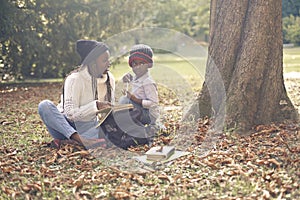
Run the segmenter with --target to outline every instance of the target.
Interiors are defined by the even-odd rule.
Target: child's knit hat
[[[76,49],[81,58],[81,64],[85,65],[96,59],[102,54],[108,50],[109,50],[108,46],[105,43],[96,41],[94,40],[78,40],[76,43]]]
[[[150,69],[153,65],[153,61],[152,56],[153,58],[153,52],[151,48],[147,45],[143,44],[138,44],[134,46],[133,46],[130,51],[129,62],[129,66],[132,67],[132,62],[135,60],[141,60],[145,62],[150,64],[149,67]]]

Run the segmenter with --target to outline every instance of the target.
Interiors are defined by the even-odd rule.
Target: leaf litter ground
[[[176,135],[183,134],[178,130],[193,131],[185,140],[191,140],[191,145],[187,150],[192,151],[198,149],[201,153],[193,154],[183,157],[168,165],[159,166],[153,171],[138,171],[134,173],[115,166],[111,163],[105,163],[105,158],[110,158],[119,153],[116,148],[109,151],[98,150],[102,159],[95,158],[94,154],[79,147],[67,145],[58,150],[47,148],[47,144],[51,139],[37,112],[37,104],[44,99],[50,99],[57,102],[60,89],[61,83],[48,83],[44,84],[22,86],[18,85],[2,86],[0,95],[2,100],[0,107],[0,137],[1,142],[0,153],[0,199],[202,199],[299,199],[300,170],[300,131],[299,124],[291,123],[274,124],[257,126],[251,136],[240,136],[233,131],[212,135],[207,131],[212,123],[207,119],[202,119],[197,122],[197,129],[189,130],[187,126],[179,121],[180,115],[179,110],[170,110],[164,119],[166,128],[152,145],[169,144]],[[286,87],[295,106],[299,109],[300,103],[300,85],[298,80],[286,80]],[[172,94],[161,90],[161,104],[178,107]],[[148,145],[130,149],[130,152],[142,153],[149,149]]]

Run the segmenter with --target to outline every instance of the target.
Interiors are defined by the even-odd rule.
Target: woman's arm
[[[85,89],[83,84],[82,83],[78,78],[79,77],[73,76],[72,75],[66,79],[64,87],[64,111],[66,115],[70,120],[75,121],[88,121],[94,119],[98,110],[96,100],[92,100],[92,97],[90,102],[84,105],[80,105],[80,99],[81,99],[83,95],[89,95]]]

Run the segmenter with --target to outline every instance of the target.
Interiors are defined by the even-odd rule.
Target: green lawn
[[[196,80],[203,80],[205,71],[206,59],[205,57],[195,58],[182,58],[173,54],[159,54],[154,57],[154,66],[150,72],[154,79],[161,81],[165,79],[173,78],[173,76],[180,76],[189,80],[192,76]],[[126,72],[131,72],[131,68],[128,65],[127,61],[127,57],[122,59],[120,64],[111,67],[111,71],[115,76],[117,80],[121,78],[123,74],[128,73]]]
[[[155,64],[151,71],[152,76],[158,81],[160,81],[169,77],[176,74],[183,77],[183,78],[190,79],[197,81],[203,81],[204,76],[205,72],[206,62],[206,57],[194,58],[187,58],[185,59],[180,57],[173,54],[157,54],[154,58]],[[283,65],[285,73],[295,71],[300,73],[300,47],[296,47],[292,48],[284,48],[283,53]],[[111,69],[117,80],[124,74],[131,71],[131,69],[128,65],[126,57],[121,62],[121,63],[114,66]]]
[[[205,70],[206,58],[189,58],[185,59],[180,57],[173,54],[156,54],[154,58],[154,66],[150,70],[151,75],[156,82],[159,88],[165,88],[169,91],[174,92],[181,103],[188,104],[200,90],[204,79]],[[116,65],[111,67],[111,71],[114,75],[117,81],[116,90],[116,94],[117,100],[121,95],[121,91],[125,86],[119,81],[124,74],[130,72],[132,75],[133,73],[127,62],[128,58],[124,58],[120,63]]]
[[[165,83],[167,79],[174,79],[174,77],[178,77],[182,80],[183,79],[197,89],[199,89],[196,85],[202,85],[198,82],[202,83],[204,79],[206,63],[206,57],[194,58],[182,58],[176,55],[172,54],[156,54],[154,58],[155,65],[150,71],[152,76],[158,83],[163,84]],[[283,61],[284,73],[293,72],[300,72],[300,47],[296,47],[292,48],[284,48],[283,53]],[[111,67],[111,71],[114,75],[117,81],[120,80],[123,75],[128,72],[131,72],[131,69],[128,65],[128,58],[124,57],[119,64],[117,64]],[[47,82],[59,82],[63,80],[60,78],[58,79],[34,80],[26,80],[26,82],[34,83]]]
[[[283,53],[283,61],[284,71],[285,73],[290,72],[297,71],[295,72],[300,72],[300,47],[296,47],[294,48],[284,48]]]
[[[158,84],[163,85],[171,86],[172,85],[177,86],[181,84],[185,84],[185,86],[191,86],[194,91],[198,91],[201,87],[202,83],[204,80],[205,71],[206,63],[206,57],[194,58],[182,58],[176,55],[172,54],[156,54],[154,58],[154,67],[149,71]],[[284,48],[283,56],[283,61],[284,73],[293,72],[300,72],[300,47],[293,48]],[[122,59],[120,63],[116,65],[111,67],[111,71],[115,76],[117,81],[127,72],[132,72],[127,62],[128,58],[127,57]]]

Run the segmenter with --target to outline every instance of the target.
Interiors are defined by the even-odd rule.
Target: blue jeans
[[[43,101],[39,103],[38,110],[40,116],[47,128],[52,137],[56,139],[70,139],[71,135],[75,133],[77,133],[81,136],[85,138],[91,139],[95,138],[104,137],[102,130],[101,132],[101,127],[96,128],[97,124],[97,121],[79,122],[73,122],[68,119],[65,115],[60,112],[59,111],[54,103],[48,100],[43,100]]]

